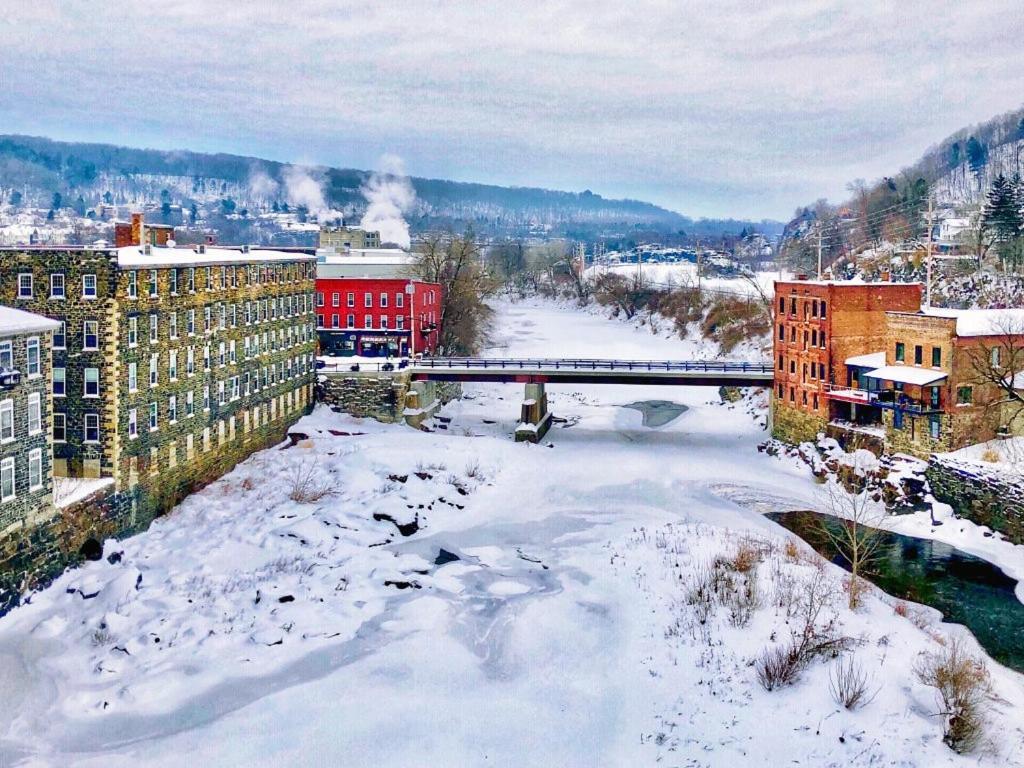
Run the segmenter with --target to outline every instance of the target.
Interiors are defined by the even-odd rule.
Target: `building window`
[[[970,386],[960,386],[957,390],[957,403],[961,405],[969,405],[973,403],[973,388]]]
[[[340,293],[336,292],[332,292],[332,298],[331,307],[340,307]]]
[[[26,368],[28,377],[36,377],[40,375],[41,371],[40,346],[40,340],[36,337],[32,337],[27,340],[26,345]]]
[[[894,419],[893,421],[895,429],[903,429],[904,425],[904,414],[902,410],[897,409],[893,412],[894,414]]]
[[[191,346],[187,348],[186,365],[186,372],[189,377],[193,376],[195,371],[194,348]]]
[[[932,347],[932,360],[931,365],[934,367],[941,367],[942,359],[941,348],[937,347]]]
[[[351,308],[355,306],[354,292],[347,292],[347,307]]]
[[[380,327],[382,329],[388,329],[388,319],[386,315],[382,315],[379,317]]]
[[[150,330],[149,337],[149,343],[154,344],[158,342],[158,315],[154,313],[149,315],[149,326]]]
[[[380,297],[380,308],[387,308],[388,304],[388,296],[386,292],[381,292]]]
[[[905,346],[903,342],[896,342],[895,347],[895,362],[905,362]]]
[[[128,347],[135,347],[138,342],[138,320],[137,316],[130,316],[128,319]]]
[[[169,353],[169,367],[168,372],[170,381],[177,381],[177,350],[171,350]]]
[[[94,351],[98,350],[98,321],[83,321],[83,351]]]
[[[195,309],[191,309],[188,311],[187,328],[187,332],[189,336],[195,336]]]
[[[53,419],[53,438],[54,442],[66,442],[66,415],[63,413],[55,413],[52,415]]]
[[[28,432],[30,435],[42,432],[41,415],[41,398],[39,392],[28,395],[28,405],[27,420]]]
[[[128,365],[128,392],[137,392],[137,362],[130,362]]]
[[[99,443],[99,415],[95,413],[85,413],[83,420],[83,435],[85,443]]]
[[[778,337],[780,341],[785,341],[785,325],[780,324],[778,328]]]
[[[50,298],[55,299],[61,299],[65,298],[65,277],[63,273],[52,273],[50,276]]]
[[[0,441],[5,442],[14,441],[14,411],[13,400],[9,399],[0,402]]]
[[[170,294],[173,296],[177,295],[178,291],[178,268],[172,268],[169,270]]]
[[[97,283],[95,274],[86,274],[82,276],[83,292],[83,298],[88,299],[95,299],[97,296]]]
[[[169,321],[169,338],[173,340],[178,338],[177,323],[177,312],[171,312],[168,317]]]
[[[131,408],[128,412],[128,434],[129,438],[135,438],[138,436],[137,417],[137,409]]]
[[[940,439],[941,430],[940,425],[940,420],[938,416],[932,416],[930,419],[930,434],[932,439],[936,440]]]
[[[205,385],[203,393],[203,405],[204,411],[210,411],[210,389],[209,385]]]
[[[395,304],[396,308],[404,308],[404,294],[401,292],[396,292],[395,297]]]
[[[822,300],[819,305],[820,315],[821,320],[826,318],[826,304],[824,300]]]
[[[13,369],[13,351],[12,342],[8,341],[0,342],[0,368],[9,369]]]
[[[158,406],[156,402],[151,402],[149,408],[149,427],[150,431],[154,431],[158,429]]]
[[[168,422],[172,424],[177,421],[177,398],[175,394],[168,397]]]
[[[992,368],[997,369],[1001,367],[1001,356],[999,347],[993,347],[990,352],[990,362]]]
[[[921,365],[923,361],[923,347],[920,345],[915,345],[914,352],[914,365]]]
[[[53,384],[52,389],[54,397],[63,397],[66,393],[66,373],[64,368],[58,368],[54,367],[52,371]]]
[[[20,273],[18,276],[18,298],[23,299],[31,299],[33,296],[33,277],[31,273]]]
[[[372,294],[371,292],[364,292],[364,308],[372,308],[373,305]]]
[[[779,314],[785,314],[785,299],[786,298],[782,297],[779,300]]]
[[[127,272],[127,278],[126,293],[128,298],[137,298],[137,273],[135,270]]]
[[[15,498],[15,466],[13,456],[0,461],[0,500],[7,501]]]
[[[355,328],[355,315],[350,313],[346,317],[346,327],[351,328]]]
[[[53,338],[53,349],[58,350],[62,350],[66,348],[66,327],[64,322],[60,320],[58,329],[54,331]]]
[[[338,314],[332,314],[331,327],[334,328],[339,328],[340,319]]]
[[[99,368],[84,368],[84,391],[83,393],[85,397],[99,397]]]
[[[316,294],[316,307],[324,307],[324,296],[323,292],[317,291]],[[247,303],[247,310],[248,308],[248,301]],[[334,295],[337,296],[337,294]]]
[[[42,450],[37,448],[30,451],[28,457],[28,479],[30,491],[37,491],[43,487],[42,460]]]
[[[404,329],[404,315],[398,315],[396,318],[396,328],[400,330]]]
[[[195,268],[191,267],[188,271],[188,289],[189,293],[195,293]]]
[[[150,358],[149,373],[149,379],[150,387],[155,387],[158,383],[158,353],[153,353]]]

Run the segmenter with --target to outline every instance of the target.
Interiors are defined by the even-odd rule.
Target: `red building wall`
[[[414,291],[412,295],[405,293],[410,280],[403,278],[316,278],[316,310],[322,351],[326,353],[334,340],[332,337],[342,335],[356,339],[355,354],[362,354],[363,339],[373,339],[372,344],[380,346],[384,338],[398,340],[398,354],[405,355],[411,351],[410,334],[415,331],[415,353],[432,354],[436,353],[440,329],[441,288],[439,284],[413,280]]]

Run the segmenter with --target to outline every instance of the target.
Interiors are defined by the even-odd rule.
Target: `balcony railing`
[[[890,410],[899,411],[912,415],[927,415],[941,413],[941,406],[928,401],[923,401],[910,397],[904,392],[892,389],[876,390],[869,390],[837,385],[829,385],[826,390],[826,396],[831,399],[858,404],[868,405]]]

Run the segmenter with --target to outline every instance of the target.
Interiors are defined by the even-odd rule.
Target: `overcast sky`
[[[850,179],[896,172],[954,130],[1019,106],[1024,97],[1024,10],[1020,0],[844,0],[709,0],[549,0],[538,2],[480,0],[335,2],[323,0],[101,0],[0,0],[0,131],[131,145],[251,154],[281,160],[372,169],[384,152],[400,155],[413,175],[507,184],[534,185],[650,200],[689,215],[789,218],[795,207],[823,196],[840,200]]]

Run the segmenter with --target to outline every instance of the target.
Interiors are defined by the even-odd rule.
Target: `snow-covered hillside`
[[[510,438],[520,409],[521,385],[468,385],[464,399],[448,404],[429,434],[340,415],[322,407],[292,430],[306,435],[295,446],[262,451],[131,540],[106,543],[105,558],[66,575],[0,622],[0,765],[57,766],[350,766],[883,766],[1024,765],[1024,678],[994,665],[993,753],[979,758],[959,758],[942,743],[934,696],[911,672],[915,659],[961,632],[928,612],[873,593],[857,614],[844,608],[841,571],[796,545],[759,511],[815,507],[819,491],[804,465],[758,453],[764,417],[756,397],[725,407],[712,389],[606,386],[548,387],[552,410],[561,419],[542,445],[514,444]],[[700,354],[700,342],[664,338],[597,316],[532,301],[499,305],[496,354],[685,358]],[[879,690],[872,703],[854,712],[836,706],[829,692],[830,657],[814,659],[794,686],[767,693],[758,683],[752,662],[763,649],[786,640],[802,621],[807,594],[834,595],[822,614]],[[698,598],[712,573],[721,573],[736,601],[716,606]],[[667,407],[636,404],[669,400],[688,409],[661,426],[645,426],[641,407],[664,416]],[[745,570],[729,565],[743,548],[760,564]],[[289,489],[308,476],[307,502],[289,499]]]

